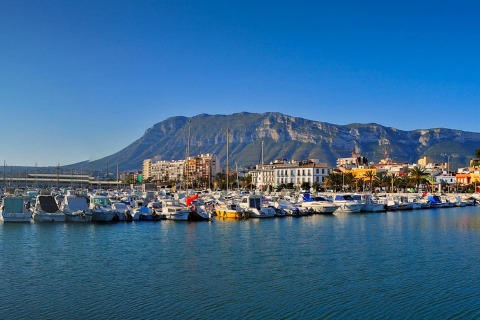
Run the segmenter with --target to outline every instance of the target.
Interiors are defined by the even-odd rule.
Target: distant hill
[[[112,155],[88,163],[83,165],[86,170],[105,170],[108,164],[112,173],[117,164],[120,171],[141,169],[143,160],[157,156],[164,160],[184,159],[186,155],[190,119],[190,156],[210,153],[219,156],[223,168],[226,157],[226,130],[228,126],[230,135],[229,160],[230,165],[248,166],[261,163],[261,145],[264,140],[264,163],[283,158],[300,160],[314,158],[334,166],[338,157],[351,157],[351,150],[355,149],[371,161],[377,162],[384,157],[386,148],[390,157],[397,162],[416,163],[419,158],[429,155],[435,162],[446,162],[449,154],[451,167],[466,166],[476,149],[480,147],[480,133],[440,128],[406,131],[373,123],[361,124],[338,125],[295,117],[279,113],[271,112],[261,114],[244,112],[228,115],[216,115],[200,114],[190,118],[179,116],[169,118],[152,126],[138,140]]]

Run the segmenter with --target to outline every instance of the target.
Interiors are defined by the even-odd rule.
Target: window
[[[325,169],[322,169],[322,174],[326,173],[325,172]]]

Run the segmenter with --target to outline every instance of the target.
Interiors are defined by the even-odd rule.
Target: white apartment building
[[[311,184],[317,183],[322,186],[324,182],[327,175],[331,173],[334,169],[324,164],[312,162],[300,162],[293,164],[287,164],[277,165],[274,170],[274,187],[284,184],[293,183],[295,187],[299,187],[306,182]]]
[[[259,189],[268,186],[275,188],[282,184],[292,183],[296,187],[300,187],[302,183],[307,182],[311,185],[315,183],[322,185],[327,175],[332,172],[333,169],[325,164],[318,163],[318,161],[309,160],[311,161],[305,161],[290,163],[278,163],[267,165],[261,167],[259,166],[254,170],[250,171],[250,175],[252,176],[252,184]]]

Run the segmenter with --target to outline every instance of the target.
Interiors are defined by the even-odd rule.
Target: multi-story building
[[[143,163],[143,172],[144,180],[150,179],[152,181],[156,181],[160,182],[165,181],[170,181],[183,182],[188,179],[187,183],[197,182],[201,179],[205,179],[205,181],[211,181],[215,175],[219,170],[216,156],[209,154],[202,154],[195,157],[190,157],[186,160],[175,160],[169,161],[161,160],[156,157],[152,159],[146,159]]]
[[[308,183],[312,186],[315,182],[320,185],[324,183],[326,176],[332,172],[333,168],[332,168],[325,164],[318,163],[318,161],[312,160],[302,161],[295,163],[290,163],[278,165],[274,168],[274,176],[275,186],[291,183],[296,187],[300,187],[304,183]]]
[[[306,160],[308,161],[293,162],[287,163],[286,161],[273,163],[268,165],[258,166],[249,173],[252,177],[252,184],[259,189],[269,186],[274,188],[284,184],[292,183],[295,187],[299,187],[304,183],[310,183],[311,186],[315,183],[322,185],[327,175],[332,172],[333,169],[325,164],[318,163],[318,160]]]

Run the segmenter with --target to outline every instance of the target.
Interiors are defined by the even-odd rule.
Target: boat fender
[[[245,212],[242,212],[242,219],[245,219]]]

